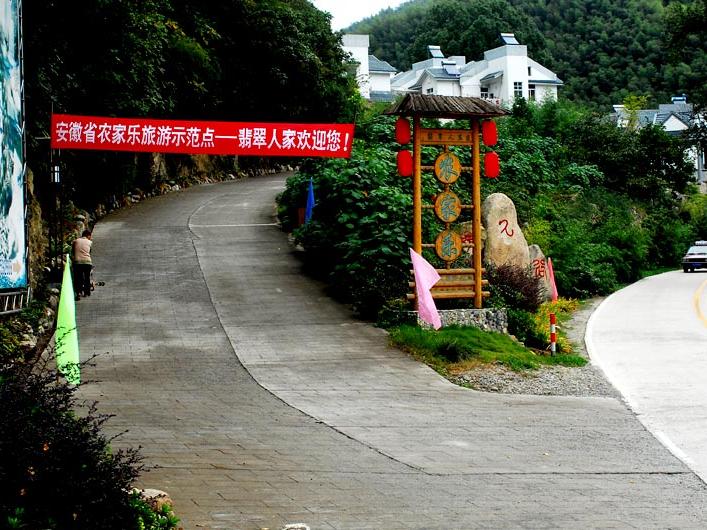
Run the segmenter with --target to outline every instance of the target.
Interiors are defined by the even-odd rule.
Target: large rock
[[[140,495],[151,507],[153,511],[159,513],[164,505],[175,506],[169,494],[163,491],[155,489],[135,489]]]
[[[552,293],[547,265],[547,261],[546,257],[538,245],[534,244],[529,246],[529,250],[531,269],[534,275],[542,285],[542,295],[544,299],[548,301],[551,300],[551,293]]]
[[[501,193],[495,193],[488,196],[482,206],[482,220],[486,233],[484,256],[485,263],[497,266],[509,264],[524,268],[530,265],[529,251],[527,242],[518,224],[516,209],[514,204],[509,197]]]

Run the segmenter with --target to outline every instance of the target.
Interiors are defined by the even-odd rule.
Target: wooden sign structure
[[[452,299],[473,298],[475,308],[481,308],[484,297],[490,294],[482,289],[488,282],[484,280],[481,255],[481,199],[480,186],[481,174],[480,149],[482,121],[508,114],[504,110],[481,98],[408,94],[386,113],[406,117],[411,117],[413,121],[413,172],[413,250],[422,255],[422,248],[434,248],[437,256],[446,263],[446,268],[437,270],[441,278],[431,291],[433,298],[442,299]],[[422,210],[426,208],[434,209],[436,215],[445,225],[445,229],[439,233],[434,243],[422,243]],[[422,204],[422,171],[433,171],[436,178],[445,188],[437,195],[434,205]],[[421,118],[445,118],[471,120],[471,129],[426,129],[421,126]],[[472,173],[472,204],[464,206],[451,188],[464,170]],[[472,241],[464,242],[460,234],[451,227],[464,209],[472,209]],[[422,146],[438,146],[442,149],[433,166],[423,166],[421,158]],[[456,155],[448,149],[452,146],[461,146],[471,148],[471,167],[463,167]],[[461,255],[464,248],[472,248],[473,268],[452,268],[453,264]],[[409,294],[408,299],[415,299],[415,294]],[[414,287],[414,282],[410,282],[410,287]]]

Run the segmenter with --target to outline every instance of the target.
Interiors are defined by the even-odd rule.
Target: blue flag
[[[310,220],[312,216],[312,212],[315,205],[314,197],[313,182],[311,177],[310,179],[308,189],[307,201],[306,205],[304,222],[306,223]]]

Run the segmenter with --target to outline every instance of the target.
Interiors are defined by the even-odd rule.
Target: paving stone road
[[[283,186],[285,174],[197,187],[152,199],[103,218],[95,227],[93,253],[97,279],[106,283],[76,305],[82,357],[101,354],[83,376],[94,381],[81,388],[82,397],[99,400],[101,411],[117,415],[107,424],[111,434],[127,429],[114,446],[141,446],[148,469],[139,484],[165,490],[172,496],[185,529],[276,529],[301,522],[314,529],[635,528],[707,528],[707,486],[650,435],[618,399],[493,395],[457,387],[388,345],[385,332],[353,319],[347,309],[326,297],[322,285],[304,276],[286,237],[274,223],[274,197]]]

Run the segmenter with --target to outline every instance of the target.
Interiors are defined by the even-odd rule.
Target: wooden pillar
[[[474,304],[477,309],[482,309],[482,268],[481,247],[482,243],[481,236],[481,204],[480,181],[480,123],[478,119],[472,119],[472,140],[473,196],[473,242],[474,246],[473,253],[473,257],[475,288]]]
[[[421,121],[419,116],[413,116],[413,162],[414,166],[413,175],[413,250],[419,254],[422,254],[422,195],[421,172]]]

